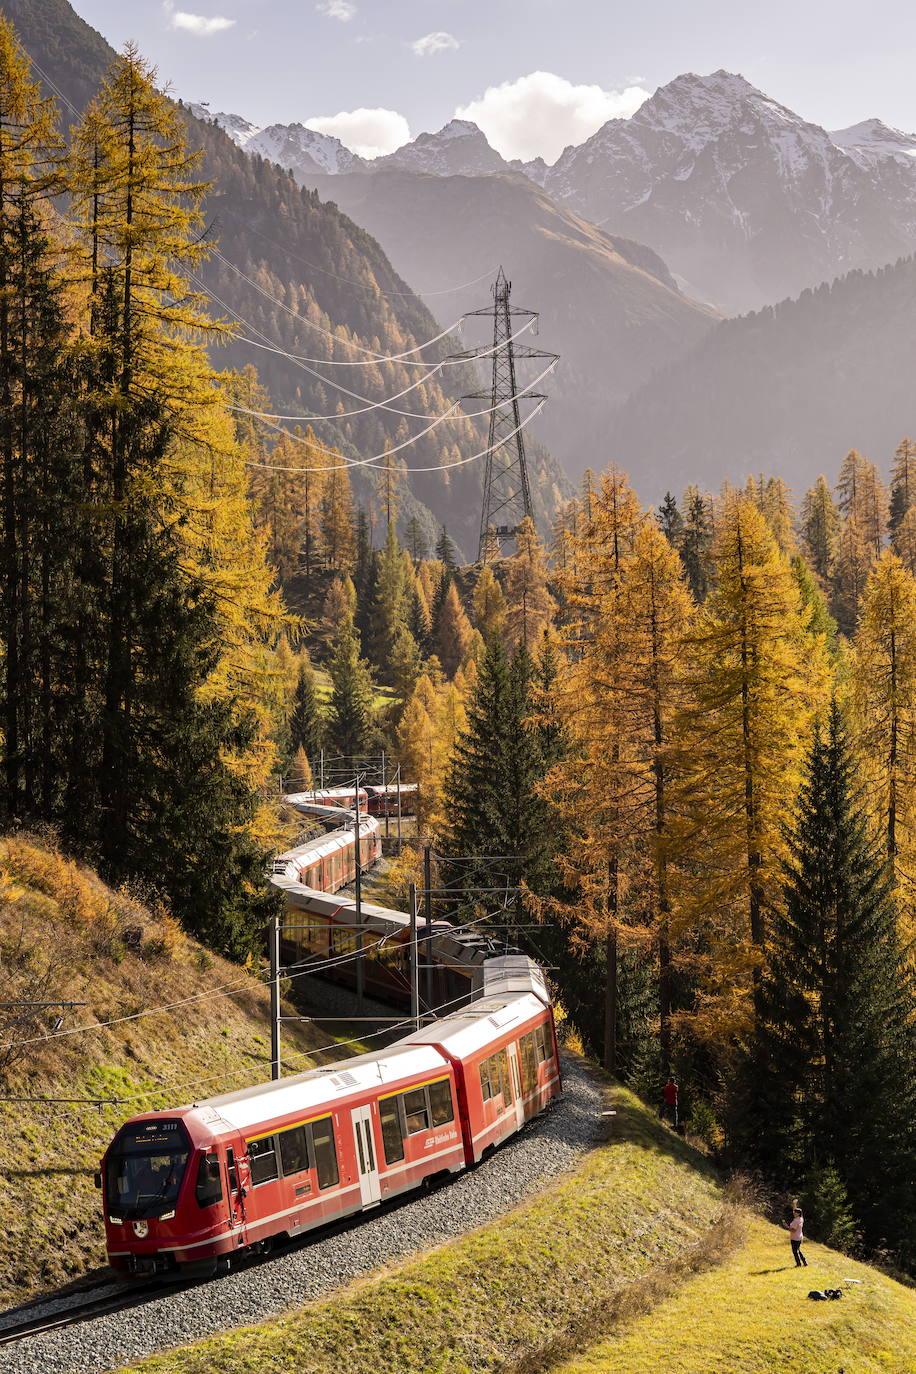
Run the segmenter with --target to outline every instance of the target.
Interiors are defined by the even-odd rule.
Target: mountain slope
[[[886,464],[903,435],[916,431],[916,337],[912,326],[916,305],[916,258],[911,257],[874,273],[857,272],[755,314],[722,323],[696,350],[650,382],[620,409],[606,435],[604,453],[629,471],[643,498],[658,501],[667,489],[678,491],[693,481],[714,489],[726,478],[733,481],[759,471],[782,476],[799,495],[821,471],[833,472],[847,450],[855,446],[880,464]]]
[[[421,292],[455,284],[448,297],[450,313],[487,307],[490,297],[488,276],[501,264],[512,282],[512,304],[541,311],[541,346],[561,354],[561,365],[545,386],[552,398],[537,428],[570,475],[577,476],[595,460],[583,443],[591,429],[655,370],[681,355],[706,333],[716,316],[679,293],[664,263],[644,245],[610,236],[559,206],[522,175],[438,176],[388,168],[366,174],[307,179],[377,237],[400,272],[409,269]],[[468,342],[482,342],[484,333],[467,331]]]
[[[391,265],[379,245],[333,205],[298,187],[287,173],[265,161],[247,156],[220,128],[189,116],[191,141],[205,148],[204,175],[214,182],[205,211],[224,258],[212,257],[201,275],[210,291],[246,323],[241,332],[257,339],[257,330],[285,352],[326,361],[367,357],[343,345],[345,338],[373,351],[400,353],[441,333],[439,324]],[[216,365],[256,365],[278,413],[326,415],[361,408],[364,402],[343,395],[332,383],[338,382],[372,403],[415,383],[419,369],[402,365],[326,369],[323,379],[278,355],[238,342],[214,352]],[[63,0],[4,0],[4,7],[25,46],[54,87],[79,110],[116,54]],[[316,427],[323,442],[355,456],[371,455],[425,427],[424,417],[444,414],[452,398],[471,388],[472,378],[453,367],[428,381],[395,408],[419,412],[414,420],[381,408]],[[443,523],[465,553],[475,552],[483,473],[478,462],[451,471],[419,474],[410,482],[416,497]],[[485,447],[486,433],[480,421],[450,420],[402,453],[412,467],[431,467]],[[533,499],[542,522],[552,514],[564,489],[564,480],[552,458],[534,448]],[[433,360],[449,350],[447,339],[439,347],[417,356]],[[357,475],[356,486],[366,500],[369,477]],[[413,509],[406,501],[401,513],[405,518]],[[214,314],[225,311],[214,301]]]
[[[0,1065],[4,1094],[33,1102],[0,1101],[0,1177],[7,1209],[0,1265],[0,1306],[104,1264],[104,1238],[92,1173],[118,1125],[133,1112],[163,1107],[194,1093],[203,1095],[262,1080],[270,1073],[270,1014],[268,989],[257,975],[208,952],[178,930],[177,923],[102,883],[94,872],[68,859],[46,842],[20,832],[0,837],[0,982],[4,999],[28,1000],[55,996],[86,1004],[66,1013],[66,1029],[179,1002],[181,1009],[32,1046]],[[284,1025],[289,1073],[310,1066],[308,1054],[331,1044],[333,1052],[314,1055],[317,1063],[352,1053],[312,1023],[291,1021]],[[54,1017],[42,1012],[17,1031],[23,1038],[47,1034]],[[13,1041],[16,1031],[5,1012],[3,1041]],[[49,973],[44,990],[35,994],[36,970]],[[49,1109],[40,1099],[77,1099]],[[202,994],[232,986],[233,996]]]
[[[879,266],[916,247],[916,158],[875,154],[875,139],[870,160],[848,144],[857,142],[854,129],[843,143],[760,92],[742,77],[720,70],[708,76],[684,74],[658,90],[630,119],[612,119],[581,146],[567,149],[544,178],[547,191],[589,218],[645,241],[662,254],[690,291],[730,312],[755,308],[856,267]]]

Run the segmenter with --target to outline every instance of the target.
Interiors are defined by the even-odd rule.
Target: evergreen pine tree
[[[326,730],[330,748],[346,759],[365,754],[370,746],[373,733],[373,685],[368,666],[360,656],[359,638],[350,615],[343,615],[333,642],[329,672],[333,686]]]
[[[35,814],[42,732],[37,727],[35,690],[42,660],[51,643],[38,644],[52,627],[41,627],[35,559],[47,559],[46,521],[50,508],[41,483],[49,479],[55,444],[49,429],[55,405],[65,409],[62,386],[63,306],[56,262],[61,250],[52,244],[46,230],[47,202],[60,187],[58,139],[52,103],[42,99],[8,21],[0,14],[0,520],[3,526],[0,553],[0,637],[2,641],[2,717],[5,780],[2,808],[8,818]]]
[[[526,724],[532,713],[533,662],[522,647],[508,659],[500,641],[490,640],[481,664],[473,698],[469,706],[467,730],[458,739],[447,776],[444,798],[445,827],[439,851],[446,856],[479,856],[480,864],[460,865],[463,884],[493,886],[496,873],[513,885],[539,873],[551,859],[555,838],[550,805],[538,795],[537,787],[543,777],[544,763],[538,732]],[[503,856],[497,865],[487,864],[487,856]]]
[[[821,474],[817,479],[815,485],[806,492],[802,507],[801,522],[803,545],[808,562],[824,587],[828,587],[834,571],[839,535],[839,515],[825,478]]]
[[[416,514],[412,514],[407,521],[405,529],[405,537],[406,545],[412,559],[417,563],[428,556],[428,543],[421,522]]]
[[[289,723],[289,749],[292,754],[301,749],[310,760],[315,759],[320,751],[323,738],[323,721],[316,692],[313,672],[306,663],[300,667]]]
[[[708,499],[693,485],[685,491],[683,505],[683,529],[679,549],[690,589],[698,603],[705,600],[709,587],[709,565],[711,553],[713,528]]]
[[[668,541],[674,548],[679,549],[684,523],[676,499],[669,490],[665,496],[656,514],[656,519],[660,529]]]
[[[898,940],[889,871],[880,849],[870,840],[868,811],[860,791],[837,702],[832,703],[826,727],[815,735],[786,862],[782,901],[774,907],[751,1060],[754,1107],[749,1129],[751,1147],[769,1170],[796,1181],[830,1161],[835,1165],[865,1239],[916,1256],[913,1238],[916,1213],[911,1181],[916,1164],[916,1047],[912,1018],[914,976]]]
[[[893,538],[904,517],[916,501],[916,445],[906,436],[897,447],[892,472],[888,526]]]
[[[457,568],[457,558],[454,544],[447,532],[447,528],[444,526],[437,540],[435,548],[435,556],[443,565],[449,574],[453,574]]]

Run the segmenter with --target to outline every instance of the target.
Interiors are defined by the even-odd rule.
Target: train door
[[[517,1125],[519,1129],[524,1123],[524,1104],[522,1098],[518,1058],[518,1045],[512,1041],[507,1047]]]
[[[226,1152],[226,1168],[228,1187],[230,1225],[234,1228],[242,1227],[245,1222],[245,1200],[246,1188],[242,1180],[242,1171],[241,1164],[233,1148],[229,1147]]]
[[[381,1196],[380,1180],[374,1146],[371,1105],[366,1105],[351,1109],[351,1118],[356,1146],[357,1159],[359,1170],[362,1207],[368,1207],[377,1204]]]

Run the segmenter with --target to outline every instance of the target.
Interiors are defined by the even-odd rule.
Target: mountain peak
[[[473,122],[457,118],[449,121],[435,133],[420,133],[414,140],[382,159],[378,159],[378,163],[414,171],[442,175],[477,175],[507,170],[508,164],[491,146],[482,130]]]
[[[844,129],[831,132],[830,137],[835,144],[846,152],[862,166],[872,167],[884,159],[889,158],[905,165],[912,165],[916,156],[916,134],[907,133],[886,124],[878,118],[871,118]]]
[[[485,137],[479,127],[472,121],[455,118],[446,123],[433,137],[442,138],[453,138],[477,135]]]

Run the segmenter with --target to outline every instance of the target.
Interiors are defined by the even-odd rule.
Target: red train
[[[114,1269],[135,1275],[175,1272],[209,1274],[228,1267],[233,1256],[363,1210],[419,1186],[424,1180],[466,1169],[518,1129],[562,1091],[552,1008],[541,970],[523,955],[489,959],[483,966],[483,991],[476,1000],[379,1051],[174,1110],[148,1113],[124,1123],[106,1152],[97,1182],[102,1186],[108,1256]]]

